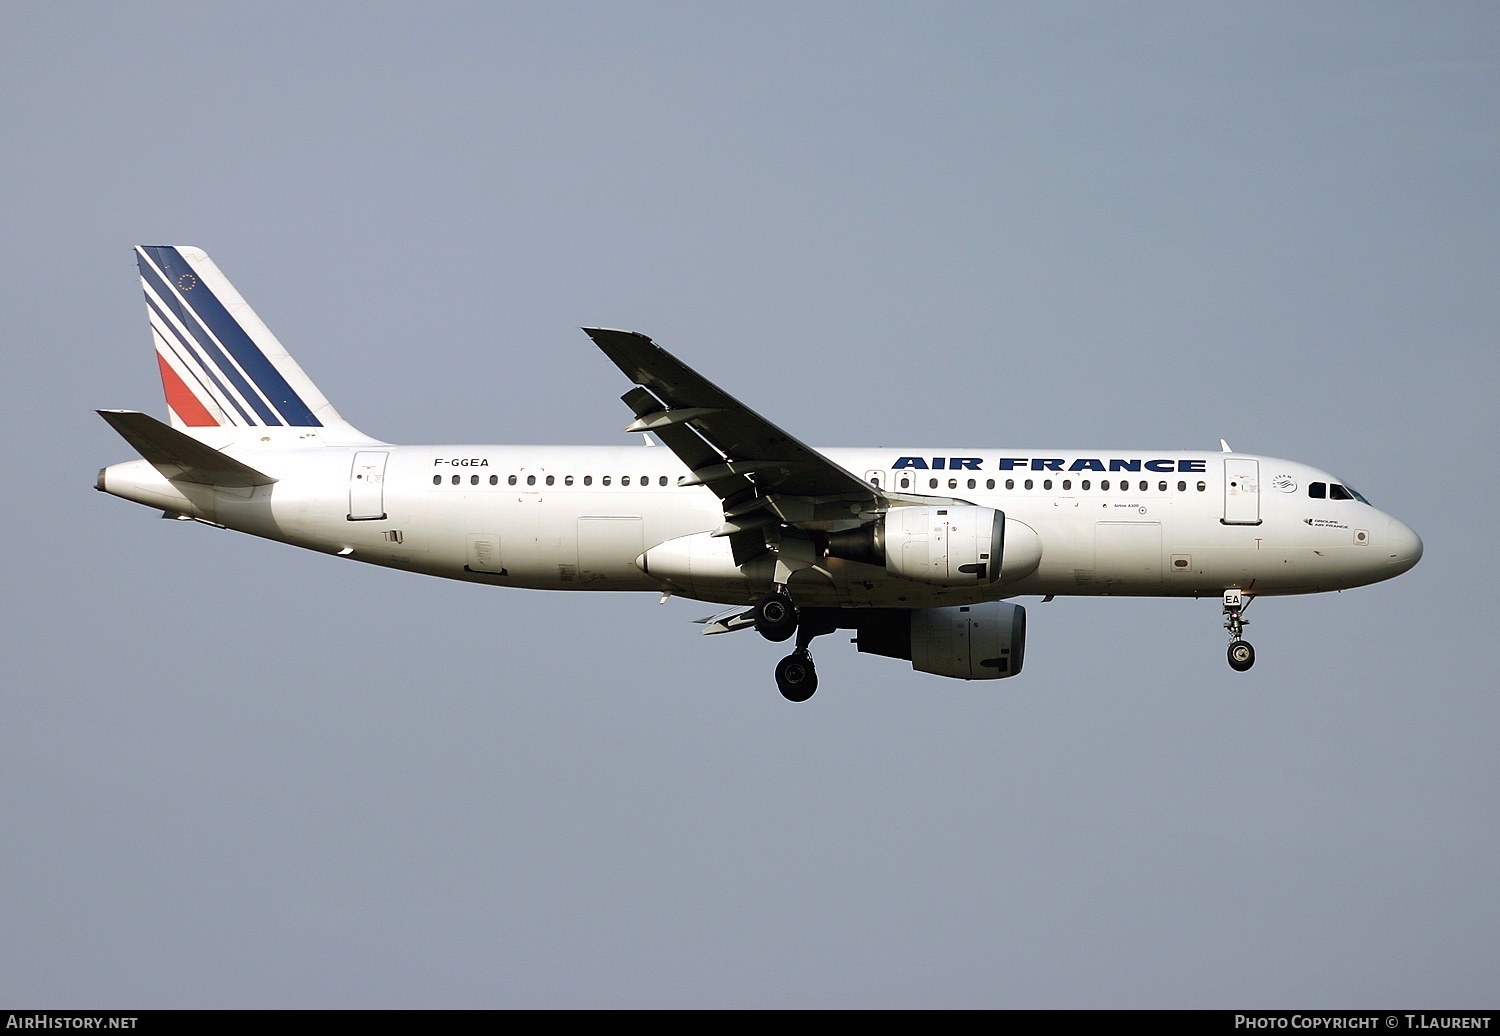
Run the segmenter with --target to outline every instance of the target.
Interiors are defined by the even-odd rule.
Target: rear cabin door
[[[1224,496],[1223,523],[1229,525],[1259,525],[1261,520],[1260,507],[1258,460],[1231,457],[1224,460]]]
[[[357,452],[353,462],[350,479],[348,519],[352,521],[382,519],[386,517],[383,502],[383,484],[388,452]]]

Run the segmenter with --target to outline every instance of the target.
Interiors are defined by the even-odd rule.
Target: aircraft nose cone
[[[1399,520],[1390,518],[1386,537],[1387,551],[1390,565],[1396,568],[1398,573],[1408,570],[1417,564],[1423,554],[1423,545],[1421,540],[1412,529]]]

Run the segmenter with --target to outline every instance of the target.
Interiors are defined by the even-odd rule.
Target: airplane
[[[966,680],[1004,679],[1023,671],[1027,618],[1018,596],[1208,597],[1220,600],[1231,668],[1245,672],[1256,661],[1243,614],[1254,598],[1335,591],[1391,579],[1416,565],[1424,548],[1413,529],[1373,506],[1346,481],[1303,463],[1247,453],[1179,450],[809,447],[743,404],[639,332],[598,328],[583,330],[634,385],[621,397],[635,418],[625,429],[666,446],[396,445],[367,436],[345,421],[202,249],[183,246],[138,246],[135,251],[170,423],[130,409],[97,411],[141,457],[99,470],[96,489],[162,511],[162,517],[206,523],[356,561],[488,585],[551,590],[645,591],[728,606],[700,621],[707,635],[753,628],[771,642],[795,641],[774,672],[778,688],[789,701],[808,701],[818,686],[810,642],[839,629],[853,630],[858,651],[909,661],[918,672]]]

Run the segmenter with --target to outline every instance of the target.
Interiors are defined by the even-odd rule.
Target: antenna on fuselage
[[[1220,445],[1222,453],[1233,453],[1233,450],[1224,438],[1219,438]]]

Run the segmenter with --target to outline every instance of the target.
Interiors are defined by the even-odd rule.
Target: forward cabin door
[[[350,479],[348,519],[352,521],[382,519],[386,517],[383,502],[383,482],[388,452],[357,452],[354,459]]]
[[[1224,504],[1222,522],[1228,525],[1257,525],[1261,523],[1258,460],[1231,457],[1224,460]]]

